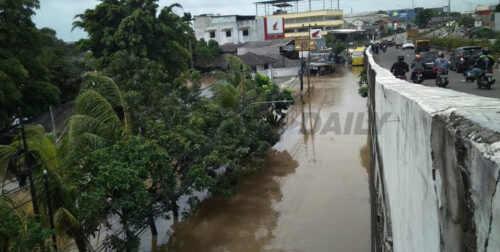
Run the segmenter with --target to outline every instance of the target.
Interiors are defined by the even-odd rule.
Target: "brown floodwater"
[[[213,197],[202,202],[191,217],[175,226],[167,244],[161,247],[160,251],[370,251],[371,231],[368,173],[369,155],[366,132],[367,126],[366,100],[357,94],[359,68],[339,68],[335,74],[312,79],[314,87],[309,96],[305,95],[305,104],[296,104],[290,114],[288,127],[284,132],[280,141],[270,151],[270,155],[263,169],[243,179],[235,196],[229,198]]]

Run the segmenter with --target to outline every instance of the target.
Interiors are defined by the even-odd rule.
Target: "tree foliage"
[[[220,53],[220,48],[218,43],[214,40],[209,40],[208,43],[202,38],[197,43],[194,51],[194,55],[196,58],[205,59],[213,59],[219,55]]]
[[[155,61],[163,64],[168,74],[174,78],[187,69],[187,61],[189,57],[189,53],[186,49],[190,40],[194,39],[194,33],[189,24],[191,17],[188,13],[181,17],[173,13],[173,9],[181,5],[175,4],[165,7],[158,12],[158,0],[122,1],[103,0],[95,9],[87,9],[83,14],[77,15],[78,21],[74,22],[74,28],[81,28],[89,34],[89,38],[80,41],[80,46],[85,50],[91,50],[99,62],[101,68],[107,67],[111,62],[113,55],[121,51],[125,51],[129,54]]]
[[[468,16],[465,16],[461,17],[458,23],[461,26],[467,27],[469,28],[474,26],[475,19],[472,17]]]
[[[18,114],[17,108],[21,107],[24,111],[24,117],[32,117],[48,110],[49,105],[58,105],[61,101],[67,101],[75,97],[78,92],[80,78],[83,68],[74,60],[70,56],[75,50],[56,38],[55,31],[47,28],[37,29],[31,18],[34,14],[34,10],[39,8],[39,0],[21,0],[17,1],[0,1],[0,46],[0,83],[0,129],[9,126],[13,118]]]

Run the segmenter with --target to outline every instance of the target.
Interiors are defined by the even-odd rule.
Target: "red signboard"
[[[479,11],[479,15],[493,15],[493,11],[491,10],[487,10],[483,11]]]
[[[270,17],[272,18],[264,18],[264,28],[265,38],[266,40],[271,39],[275,39],[284,38],[285,36],[285,25],[284,18],[274,18]]]

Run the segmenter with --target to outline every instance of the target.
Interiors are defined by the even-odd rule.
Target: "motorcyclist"
[[[404,61],[404,57],[403,55],[399,55],[397,58],[397,62],[395,62],[392,66],[390,71],[397,77],[406,75],[406,72],[409,72],[409,65]]]
[[[494,60],[492,56],[488,53],[490,53],[488,48],[483,48],[482,50],[482,54],[476,59],[475,64],[476,69],[473,70],[476,72],[481,71],[492,70],[494,64]]]
[[[416,73],[421,72],[423,73],[425,69],[424,64],[421,59],[423,59],[422,58],[420,54],[416,54],[418,55],[415,55],[414,60],[411,65],[412,71],[411,75],[411,79],[413,79],[416,77]]]
[[[444,56],[444,52],[440,51],[438,54],[439,57],[435,60],[434,65],[435,68],[437,68],[437,72],[440,73],[446,73],[450,67],[450,62]]]
[[[464,62],[463,67],[463,72],[464,77],[467,77],[471,71],[473,71],[476,60],[477,59],[479,55],[472,55]]]

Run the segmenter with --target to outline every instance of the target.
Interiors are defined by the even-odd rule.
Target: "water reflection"
[[[295,172],[298,164],[290,155],[288,151],[280,151],[272,150],[264,169],[244,179],[238,187],[238,193],[231,198],[214,197],[203,202],[192,216],[186,221],[175,227],[175,231],[166,246],[159,251],[259,251],[263,245],[269,243],[273,236],[273,231],[276,227],[279,214],[273,206],[282,200],[283,196],[279,179]]]

